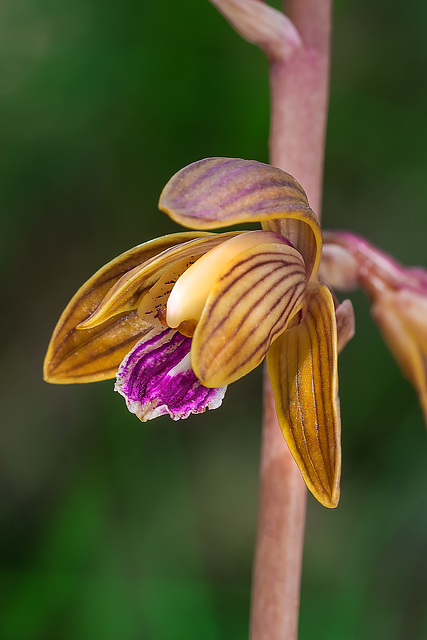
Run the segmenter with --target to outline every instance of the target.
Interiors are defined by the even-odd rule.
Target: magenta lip
[[[192,340],[173,330],[165,329],[152,335],[148,333],[148,339],[143,338],[124,359],[117,375],[116,390],[125,397],[127,405],[130,411],[137,414],[142,420],[150,419],[162,415],[168,414],[175,420],[188,417],[191,413],[201,413],[210,408],[215,408],[220,405],[226,388],[207,388],[202,385],[189,365],[185,366],[182,362],[190,353]]]

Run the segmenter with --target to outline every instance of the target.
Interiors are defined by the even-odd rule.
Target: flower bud
[[[335,289],[345,291],[350,291],[355,290],[358,286],[358,266],[357,262],[350,252],[338,245],[332,244],[324,244],[322,250],[322,254],[319,272],[319,278]]]
[[[427,424],[427,272],[419,267],[411,268],[405,267],[362,238],[349,233],[335,232],[326,234],[327,249],[325,253],[326,258],[323,273],[325,280],[337,288],[346,288],[352,280],[367,292],[371,299],[371,311],[385,341],[404,374],[416,389],[426,422]],[[339,262],[342,258],[344,276],[339,276]],[[350,264],[351,268],[350,278],[348,268]]]

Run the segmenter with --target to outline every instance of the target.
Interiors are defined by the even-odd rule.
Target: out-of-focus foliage
[[[166,418],[144,426],[128,413],[109,381],[87,386],[53,387],[41,382],[41,363],[54,323],[72,293],[100,265],[134,244],[177,229],[155,206],[162,187],[175,170],[194,160],[214,154],[267,160],[268,112],[267,66],[261,53],[238,37],[207,1],[160,2],[95,0],[55,1],[5,0],[0,8],[0,54],[3,64],[0,92],[0,257],[2,269],[2,431],[0,449],[1,506],[0,637],[9,640],[206,640],[247,638],[251,563],[255,532],[261,407],[260,370],[230,388],[221,410],[177,424]],[[309,499],[301,614],[301,640],[378,640],[421,640],[427,636],[426,581],[427,537],[427,440],[414,392],[402,377],[370,320],[367,303],[359,293],[354,298],[358,334],[342,354],[340,367],[344,462],[341,506],[333,513]],[[324,222],[326,226],[354,228],[405,263],[426,263],[427,205],[427,81],[427,5],[419,0],[407,4],[391,0],[338,1],[336,6],[331,99],[325,174]]]

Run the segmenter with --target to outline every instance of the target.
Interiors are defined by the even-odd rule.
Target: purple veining
[[[195,189],[207,179],[210,179],[212,175],[214,175],[225,169],[227,170],[229,165],[235,164],[235,158],[225,158],[220,162],[216,163],[212,165],[212,158],[208,158],[188,165],[187,169],[198,163],[199,166],[210,165],[209,168],[202,172],[200,174],[191,184],[188,188],[184,190],[186,192]],[[233,171],[236,173],[236,170]]]
[[[264,190],[271,189],[275,184],[273,180],[252,184],[235,193],[230,193],[228,197],[223,199],[220,206],[215,203],[208,207],[207,196],[206,192],[195,195],[190,199],[186,193],[179,198],[177,197],[174,203],[174,208],[190,218],[201,219],[215,219],[222,220],[221,212],[221,208],[226,208],[255,193],[258,195]],[[240,209],[247,214],[251,214],[254,216],[261,213],[279,213],[284,209],[279,197],[274,198],[270,198],[253,202],[250,205],[247,203]],[[227,185],[210,184],[212,192],[217,193],[220,189],[225,189]],[[287,210],[292,210],[292,205],[288,197]],[[301,204],[297,201],[294,209],[301,209]],[[236,208],[235,216],[239,210]]]
[[[124,396],[129,410],[144,421],[163,415],[168,414],[175,420],[186,418],[192,413],[200,413],[220,406],[225,393],[226,387],[212,389],[203,386],[193,372],[190,362],[191,339],[172,329],[154,329],[136,345],[123,361],[118,371],[115,389]]]
[[[227,218],[226,208],[237,204],[234,214],[245,213],[250,216],[265,214],[282,213],[284,205],[282,194],[274,195],[270,193],[267,198],[260,197],[262,191],[280,186],[289,187],[295,191],[294,197],[287,191],[286,200],[286,210],[301,209],[301,197],[305,200],[306,196],[301,186],[289,176],[275,167],[254,161],[235,159],[208,158],[190,165],[176,175],[165,189],[160,200],[160,207],[165,206],[189,218],[203,220],[221,220]],[[238,202],[256,194],[259,198],[251,198],[251,203],[245,202],[240,212]]]

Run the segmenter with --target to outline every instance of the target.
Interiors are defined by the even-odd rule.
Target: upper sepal
[[[274,394],[279,422],[289,448],[299,467],[306,484],[315,497],[325,506],[334,507],[338,505],[341,462],[340,432],[341,428],[338,392],[337,351],[337,341],[334,304],[331,293],[325,285],[313,283],[309,287],[307,303],[300,323],[286,330],[273,344],[267,356],[268,370]]]
[[[320,226],[316,216],[310,208],[304,190],[292,176],[277,168],[260,162],[229,158],[208,158],[189,165],[174,175],[164,188],[159,201],[159,208],[164,211],[174,220],[184,226],[197,229],[209,229],[256,221],[263,223],[263,227],[282,233],[303,256],[306,266],[307,279],[316,277],[320,259],[322,242]],[[278,219],[286,225],[286,232],[271,225]]]

